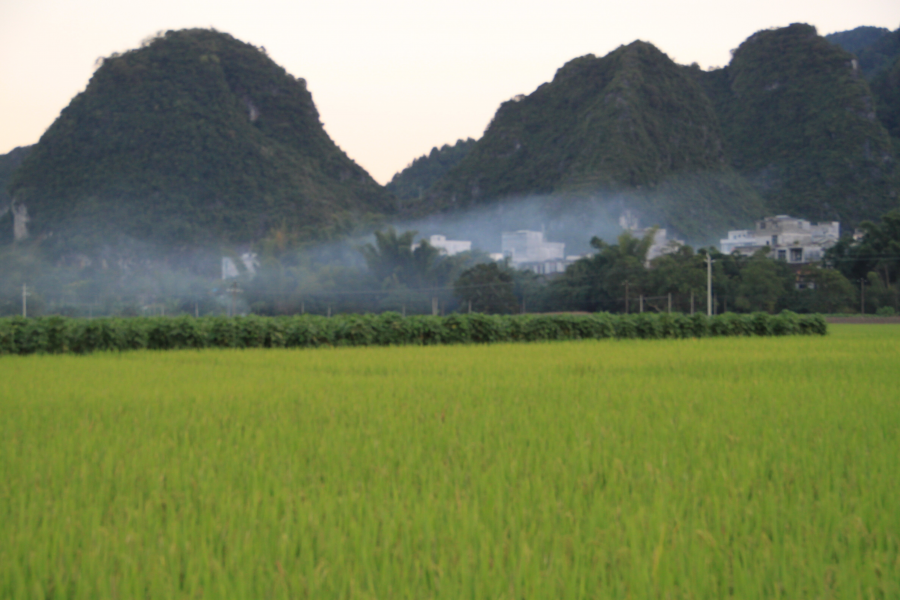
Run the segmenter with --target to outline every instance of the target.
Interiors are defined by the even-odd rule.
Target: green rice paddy
[[[593,341],[473,346],[139,352],[82,356],[6,356],[0,363],[0,598],[899,598],[900,581],[900,326],[831,326],[829,336],[645,341]]]

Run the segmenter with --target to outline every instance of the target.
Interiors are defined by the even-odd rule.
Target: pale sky
[[[254,1],[159,0],[140,2],[101,0],[0,0],[0,155],[18,146],[35,143],[74,95],[86,88],[98,58],[137,47],[143,39],[161,30],[209,26],[266,49],[270,57],[295,76],[305,78],[328,134],[344,151],[382,184],[429,149],[467,137],[479,139],[500,103],[518,94],[529,94],[568,60],[589,53],[599,56],[637,39],[651,42],[677,62],[705,67],[727,65],[730,51],[755,31],[802,21],[817,26],[820,35],[868,24],[896,30],[900,24],[899,0],[680,0],[587,1],[583,0],[459,0],[439,2],[402,0]]]

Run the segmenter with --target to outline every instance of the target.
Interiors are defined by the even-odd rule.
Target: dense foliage
[[[876,100],[876,110],[879,120],[891,136],[893,141],[895,157],[900,156],[900,56],[898,56],[890,67],[884,69],[877,74],[870,83],[871,88]]]
[[[266,51],[212,30],[167,31],[138,49],[104,59],[85,90],[74,98],[44,135],[12,179],[10,192],[29,209],[31,233],[68,249],[90,249],[128,237],[170,244],[191,244],[252,241],[279,227],[313,239],[346,221],[392,210],[390,195],[333,143],[323,128],[305,81],[292,77],[266,55]]]
[[[8,244],[13,238],[13,219],[10,207],[12,198],[7,189],[8,184],[14,173],[31,150],[31,146],[19,147],[4,155],[0,155],[0,245]]]
[[[391,192],[400,200],[417,200],[422,198],[427,190],[452,168],[456,166],[469,152],[476,143],[474,139],[470,138],[464,140],[460,139],[452,146],[445,144],[439,149],[435,146],[429,154],[417,158],[403,170],[395,175],[386,186],[387,190]]]
[[[860,227],[863,233],[862,239],[858,242],[849,237],[844,237],[826,253],[826,262],[831,264],[848,279],[861,285],[866,309],[870,312],[885,308],[900,309],[900,239],[900,210],[895,210],[883,216],[880,222],[865,221]]]
[[[590,55],[574,59],[558,70],[554,79],[527,96],[520,96],[502,104],[484,135],[464,159],[434,186],[418,206],[421,211],[452,210],[515,195],[553,194],[555,203],[565,203],[564,196],[605,192],[644,216],[662,221],[693,238],[707,238],[730,226],[743,223],[765,212],[759,197],[727,166],[714,110],[695,81],[658,49],[644,42],[633,42],[600,59]]]
[[[837,32],[823,36],[830,42],[838,45],[848,52],[857,54],[865,48],[871,45],[891,32],[887,28],[868,26],[861,26],[854,29],[845,31]]]
[[[815,28],[797,23],[783,29],[760,31],[741,44],[728,67],[713,73],[697,72],[716,106],[731,161],[764,197],[771,213],[797,215],[811,220],[840,221],[847,228],[897,206],[900,176],[889,135],[877,119],[871,90],[852,63],[853,56],[817,35]]]
[[[658,311],[706,311],[707,279],[707,254],[712,258],[712,311],[767,312],[772,313],[782,310],[835,313],[852,312],[858,301],[853,285],[841,272],[815,265],[805,265],[798,270],[784,262],[771,259],[763,252],[750,256],[735,254],[725,255],[714,249],[706,249],[696,252],[689,246],[682,246],[675,252],[647,261],[650,236],[638,239],[625,232],[615,245],[596,238],[592,242],[597,252],[572,264],[563,274],[531,293],[531,305],[547,310],[635,312],[639,310]],[[870,306],[870,312],[881,307],[896,307],[895,301]]]
[[[874,41],[870,44],[862,48],[856,53],[859,59],[859,66],[867,77],[873,77],[883,70],[890,67],[900,56],[900,27],[897,30],[890,32]]]
[[[283,317],[190,318],[70,319],[58,316],[32,319],[17,317],[0,319],[0,354],[63,353],[87,353],[97,351],[148,349],[160,350],[214,347],[230,348],[415,345],[585,339],[639,339],[696,338],[708,336],[826,335],[827,327],[821,315],[799,315],[787,312],[776,315],[761,313],[742,315],[730,313],[708,318],[704,315],[663,314],[613,315],[606,313],[587,315],[510,315],[460,314],[446,316],[403,316],[389,312],[376,315],[311,316]]]

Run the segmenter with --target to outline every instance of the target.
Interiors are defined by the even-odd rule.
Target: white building
[[[514,268],[529,269],[539,274],[547,274],[563,272],[568,264],[564,253],[565,243],[545,242],[543,232],[522,230],[514,232],[502,232],[501,247],[503,257],[509,259],[511,264]]]
[[[646,259],[648,263],[659,256],[676,252],[678,248],[684,245],[684,241],[674,238],[669,240],[666,229],[656,228],[653,237],[652,243],[648,251]],[[632,230],[632,235],[642,240],[648,234],[652,232],[652,227],[645,229],[638,229]]]
[[[259,265],[256,253],[247,252],[240,255],[239,259],[245,269],[251,276],[255,275],[256,269]],[[237,278],[240,273],[233,259],[229,257],[222,257],[222,279]]]
[[[655,228],[652,243],[648,251],[646,260],[647,264],[654,259],[662,255],[676,252],[685,242],[676,238],[668,239],[667,230],[662,228]],[[619,216],[619,223],[622,228],[638,239],[642,239],[654,229],[654,228],[639,228],[639,222],[637,217],[631,210],[626,210]]]
[[[768,250],[771,257],[795,264],[809,263],[821,260],[825,251],[838,241],[840,233],[840,222],[814,223],[785,215],[779,215],[758,221],[754,230],[733,230],[728,232],[728,238],[720,240],[720,250],[727,255],[736,251],[745,255],[750,255],[763,248]]]
[[[428,240],[430,245],[440,250],[441,255],[452,256],[464,252],[471,251],[472,243],[471,241],[452,240],[447,240],[445,236],[441,235],[431,235]]]

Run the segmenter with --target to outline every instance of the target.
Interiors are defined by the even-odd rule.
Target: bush
[[[307,315],[288,317],[175,317],[75,319],[56,316],[31,319],[16,317],[0,319],[0,354],[77,353],[148,348],[158,350],[212,347],[286,347],[422,345],[589,339],[652,339],[714,336],[826,335],[828,326],[820,315],[800,315],[785,311],[775,316],[762,313],[743,315],[728,313],[710,319],[703,315],[663,314],[647,313],[627,315],[596,314],[590,315],[509,315],[453,314],[446,317],[430,316],[403,317],[396,313],[339,315],[334,317]]]

